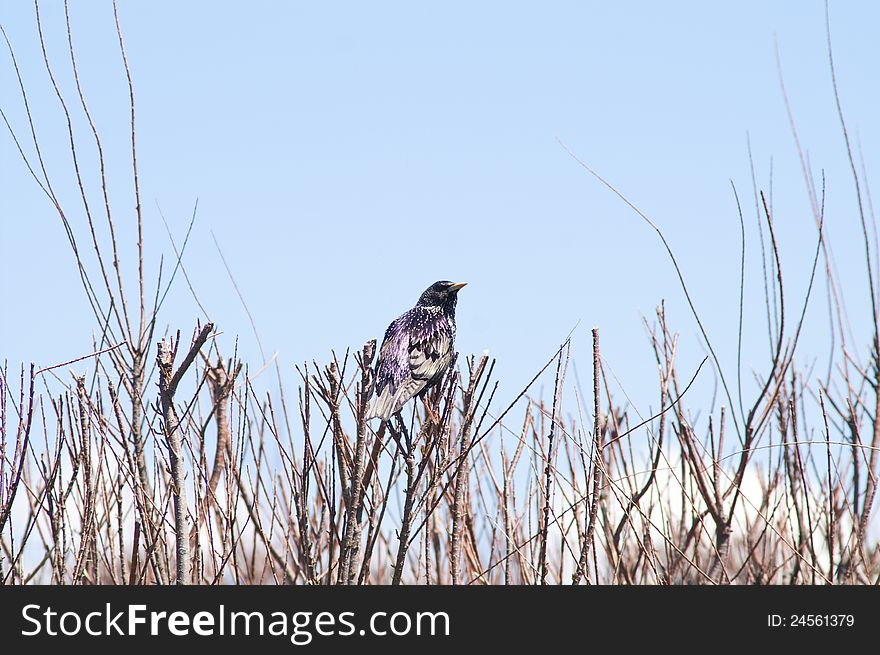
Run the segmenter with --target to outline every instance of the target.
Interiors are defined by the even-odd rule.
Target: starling
[[[368,418],[379,418],[387,422],[411,398],[426,391],[441,381],[454,357],[455,313],[458,291],[467,283],[455,283],[447,281],[438,281],[424,291],[415,306],[393,321],[386,330],[375,371],[375,395],[366,414]]]

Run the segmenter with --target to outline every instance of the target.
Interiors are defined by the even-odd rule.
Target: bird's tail
[[[372,397],[367,408],[367,421],[375,418],[379,418],[386,422],[391,417],[398,408],[396,407],[397,399],[396,394],[392,392],[391,385],[386,385],[382,392]]]
[[[381,393],[373,397],[367,411],[367,420],[374,418],[380,418],[384,421],[388,421],[393,416],[402,408],[404,404],[422,390],[425,385],[424,381],[411,378],[401,383],[395,390],[390,383],[384,387]]]

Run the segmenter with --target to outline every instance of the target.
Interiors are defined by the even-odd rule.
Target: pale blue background
[[[671,326],[681,331],[681,374],[689,377],[704,351],[670,263],[655,233],[565,153],[557,138],[620,188],[661,226],[676,253],[724,366],[735,366],[740,228],[729,180],[736,182],[746,213],[749,255],[744,371],[766,369],[768,347],[746,138],[750,135],[759,184],[766,189],[773,158],[773,195],[792,324],[798,312],[817,238],[780,87],[773,46],[776,42],[802,143],[816,175],[825,168],[828,188],[828,232],[845,285],[857,346],[866,352],[869,308],[854,193],[831,88],[822,2],[727,2],[460,3],[122,2],[120,9],[137,95],[140,168],[150,271],[174,256],[156,208],[158,204],[181,240],[197,197],[200,210],[184,263],[203,303],[224,334],[220,343],[231,353],[235,339],[254,370],[261,365],[255,339],[210,236],[215,233],[253,313],[267,356],[278,350],[284,376],[294,382],[293,366],[376,336],[435,279],[469,280],[459,302],[459,350],[496,354],[504,382],[496,404],[505,405],[576,325],[574,352],[581,381],[589,386],[590,326],[599,325],[608,366],[641,410],[657,404],[657,373],[640,318],[666,298]],[[50,365],[89,352],[93,327],[59,220],[25,170],[7,133],[0,141],[0,360]],[[128,154],[127,99],[109,2],[72,2],[74,38],[86,93],[105,140],[126,276],[136,272]],[[865,155],[869,176],[880,147],[877,124],[879,12],[875,3],[833,2],[831,16],[838,76],[847,120]],[[82,221],[61,114],[42,66],[31,4],[17,1],[0,6],[0,19],[17,50],[52,176],[75,221]],[[825,283],[817,288],[798,364],[808,366],[828,356]],[[72,91],[60,2],[41,4],[50,53],[66,91]],[[188,334],[200,313],[180,276],[162,315],[163,323]],[[19,133],[27,134],[10,60],[4,51],[0,66],[0,103]],[[693,393],[710,394],[714,384],[707,368]],[[79,131],[85,154],[93,155],[87,132]]]

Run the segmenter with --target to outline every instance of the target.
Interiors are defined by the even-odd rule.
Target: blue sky
[[[640,409],[656,404],[656,369],[640,319],[665,298],[671,326],[681,332],[682,375],[698,365],[704,349],[658,235],[568,156],[560,140],[649,214],[669,239],[724,366],[735,366],[740,233],[730,180],[740,192],[749,226],[744,366],[766,366],[767,342],[747,143],[750,138],[759,185],[767,189],[772,157],[774,207],[788,294],[799,310],[817,237],[782,95],[774,50],[777,46],[801,142],[816,176],[824,169],[827,181],[827,231],[847,290],[855,333],[867,345],[867,289],[853,189],[830,82],[822,2],[656,3],[244,3],[121,2],[120,12],[137,96],[139,161],[150,272],[173,255],[158,209],[181,240],[197,198],[198,215],[184,262],[202,303],[223,333],[227,352],[239,334],[241,352],[256,370],[261,359],[249,324],[214,245],[215,235],[254,317],[267,356],[278,351],[285,376],[294,381],[293,363],[318,360],[377,336],[437,278],[469,281],[459,300],[459,351],[497,355],[504,402],[530,379],[577,323],[573,350],[584,385],[589,380],[590,326],[598,325],[608,366]],[[89,352],[93,327],[58,217],[28,175],[7,133],[0,137],[0,360],[51,365]],[[84,88],[104,140],[126,275],[136,273],[125,82],[119,63],[110,2],[72,3],[73,32]],[[838,82],[849,128],[864,153],[869,178],[878,151],[877,7],[870,3],[830,3]],[[23,1],[0,6],[0,19],[17,52],[49,168],[75,219],[81,223],[63,121],[40,58],[32,7]],[[41,2],[49,52],[66,92],[73,89],[66,60],[62,2]],[[828,345],[823,284],[808,315],[800,363],[826,356]],[[162,323],[188,334],[201,312],[180,277],[163,309]],[[17,131],[27,130],[10,59],[4,52],[0,73],[0,104]],[[706,374],[694,393],[711,393],[712,379]]]

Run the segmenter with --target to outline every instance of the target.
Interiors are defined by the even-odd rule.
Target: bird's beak
[[[462,288],[468,284],[465,282],[461,282],[459,283],[454,283],[450,285],[449,289],[452,291],[458,291]]]

